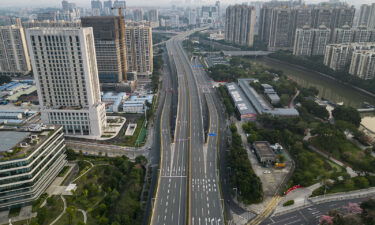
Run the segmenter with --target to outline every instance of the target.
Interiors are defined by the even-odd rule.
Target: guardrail
[[[364,189],[348,192],[343,192],[325,195],[326,196],[319,196],[308,198],[306,199],[308,200],[303,203],[303,205],[286,207],[285,209],[282,209],[275,212],[272,216],[277,216],[289,213],[298,210],[318,204],[334,201],[351,199],[362,198],[373,196],[375,196],[375,187],[372,188]]]

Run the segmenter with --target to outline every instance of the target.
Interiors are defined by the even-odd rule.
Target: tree
[[[75,206],[70,206],[66,208],[66,212],[68,215],[69,220],[69,224],[72,225],[76,215],[77,209]]]
[[[0,85],[2,85],[2,84],[11,82],[11,78],[8,76],[3,75],[1,76],[0,77]]]
[[[361,122],[361,117],[359,113],[355,108],[348,106],[337,106],[332,112],[332,114],[336,121],[337,120],[341,120],[346,121],[353,124],[358,128]]]

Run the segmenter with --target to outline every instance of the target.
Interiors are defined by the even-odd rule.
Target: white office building
[[[87,135],[93,137],[100,137],[106,124],[105,106],[101,101],[93,33],[92,28],[33,28],[27,30],[28,47],[34,72],[38,93],[41,110],[41,118],[44,123],[62,125],[66,135]]]

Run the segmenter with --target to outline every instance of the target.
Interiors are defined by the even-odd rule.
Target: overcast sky
[[[36,7],[61,7],[61,0],[0,0],[0,8],[9,7],[17,7],[21,6]],[[127,0],[127,6],[159,6],[163,5],[165,6],[169,4],[171,0]],[[82,7],[89,7],[91,0],[70,0],[70,2],[73,2]],[[375,2],[375,0],[345,0],[349,3],[359,5],[359,4]],[[228,3],[236,3],[249,2],[252,0],[221,0],[222,4]],[[197,1],[195,0],[191,0],[191,2],[205,2],[209,3],[210,2],[214,3],[216,0],[206,0],[202,1],[202,0]],[[306,2],[311,2],[315,3],[323,1],[321,0],[309,0]],[[185,2],[185,0],[173,0],[171,1],[176,1]]]

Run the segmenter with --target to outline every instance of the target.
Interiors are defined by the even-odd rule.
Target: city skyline
[[[22,0],[2,0],[2,4],[0,8],[17,7],[61,7],[61,0],[35,0],[37,1],[29,0],[26,1]],[[161,7],[170,6],[170,3],[184,3],[187,1],[181,0],[158,0],[157,2],[153,0],[145,0],[141,1],[133,0],[127,0],[126,2],[128,7],[146,6],[155,7]],[[359,2],[355,0],[346,0],[347,4],[352,4],[356,6],[360,6],[362,4],[368,4],[375,3],[375,0],[363,0]],[[76,3],[78,7],[90,7],[91,0],[72,0],[71,3]],[[224,5],[236,4],[240,4],[245,1],[239,0],[224,0],[220,2]],[[199,1],[199,5],[206,4],[214,4],[217,0],[206,0],[202,1]],[[307,0],[306,3],[312,3],[327,2],[329,1],[317,0]],[[198,1],[191,1],[192,3],[196,3]],[[264,0],[264,2],[270,1],[272,0]]]

